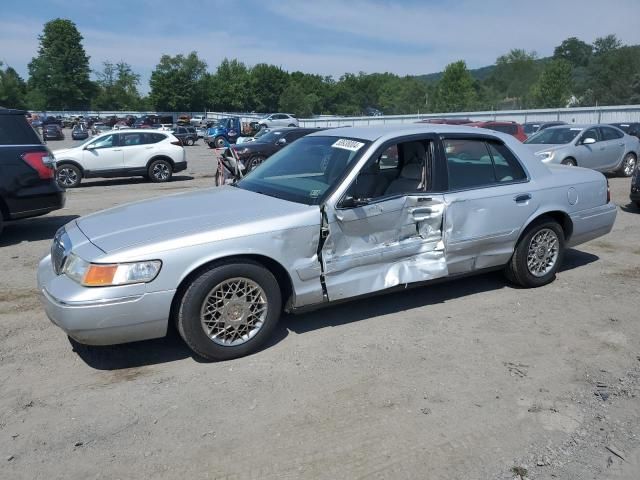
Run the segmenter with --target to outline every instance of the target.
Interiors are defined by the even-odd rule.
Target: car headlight
[[[155,279],[161,268],[162,262],[158,260],[108,264],[96,264],[87,262],[78,256],[72,253],[66,260],[64,268],[64,273],[69,277],[81,285],[93,287],[102,286],[111,286],[124,285],[138,283],[148,283]]]
[[[554,157],[554,152],[550,151],[540,151],[542,152],[537,152],[534,154],[538,157],[543,161],[549,160]]]
[[[240,149],[236,150],[236,153],[240,155],[244,155],[248,153],[249,151],[249,149],[245,147],[245,148]]]

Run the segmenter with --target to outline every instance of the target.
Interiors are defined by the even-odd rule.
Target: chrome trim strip
[[[125,303],[135,302],[144,296],[144,294],[108,299],[91,300],[74,302],[66,302],[56,298],[47,291],[46,288],[42,288],[42,294],[51,302],[64,307],[77,307],[98,306],[102,306]]]

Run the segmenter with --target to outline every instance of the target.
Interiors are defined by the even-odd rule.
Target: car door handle
[[[431,207],[417,207],[409,209],[409,213],[411,214],[414,221],[419,222],[423,221],[431,217],[433,210]]]
[[[514,200],[517,203],[523,203],[528,201],[531,200],[532,196],[531,194],[520,194],[515,197]]]
[[[121,151],[121,149],[114,149],[111,151],[117,152]]]
[[[626,145],[623,143],[619,143],[618,146],[624,147]]]

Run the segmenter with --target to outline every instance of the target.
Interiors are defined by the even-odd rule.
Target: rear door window
[[[623,133],[613,128],[607,127],[600,127],[600,130],[602,135],[602,139],[606,141],[609,140],[615,140],[623,137]]]
[[[38,135],[22,115],[4,115],[0,114],[0,145],[27,145],[42,144]]]

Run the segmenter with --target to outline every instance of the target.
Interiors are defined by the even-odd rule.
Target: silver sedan
[[[74,220],[56,234],[51,250],[38,267],[38,286],[47,316],[70,336],[85,344],[115,344],[164,336],[173,321],[188,346],[207,359],[228,359],[252,353],[266,341],[283,311],[298,312],[336,301],[424,282],[501,268],[513,283],[526,287],[539,287],[552,281],[562,262],[565,249],[609,233],[617,213],[609,198],[607,179],[594,170],[545,165],[510,135],[476,128],[427,124],[395,127],[345,128],[312,133],[279,151],[235,185],[202,190],[125,205]]]
[[[527,139],[524,143],[539,159],[548,164],[563,164],[571,166],[580,166],[604,172],[614,172],[625,177],[632,176],[640,151],[640,143],[639,138],[625,134],[622,130],[612,126],[599,124],[597,125],[571,125],[551,127],[540,132]]]

